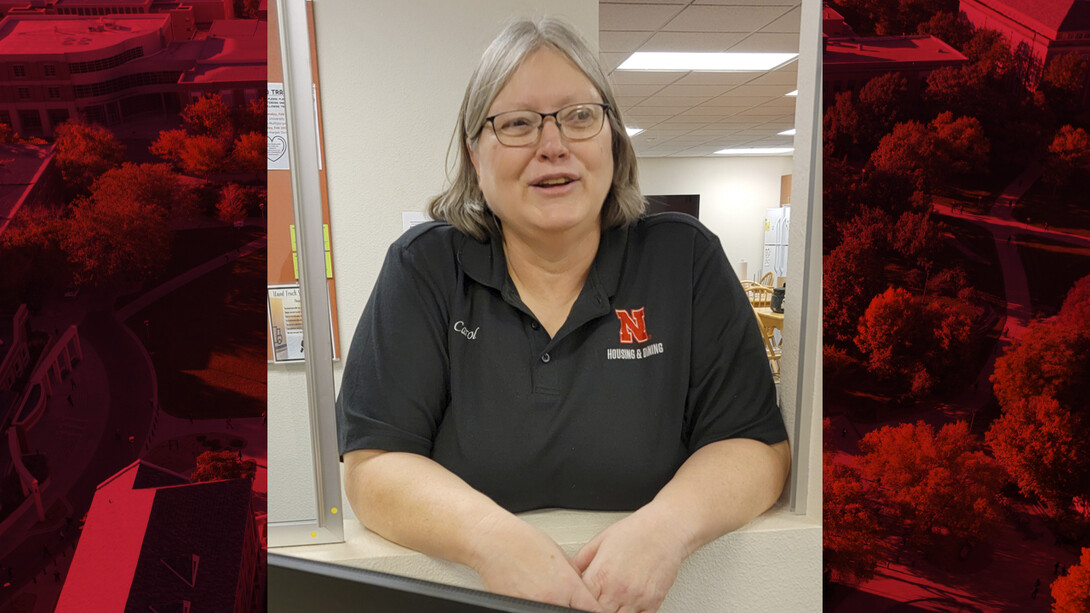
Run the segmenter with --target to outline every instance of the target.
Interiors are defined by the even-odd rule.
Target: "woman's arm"
[[[790,466],[790,453],[787,441],[771,445],[750,439],[729,439],[707,444],[688,458],[671,480],[650,503],[605,530],[583,547],[574,560],[591,592],[607,611],[657,611],[675,579],[681,562],[702,545],[740,527],[769,508],[781,494]]]
[[[688,527],[691,531],[685,543],[687,556],[702,545],[742,526],[771,507],[780,496],[790,469],[790,449],[787,441],[771,445],[750,439],[729,439],[709,444],[695,452],[681,467],[673,478],[647,507],[653,507],[657,514],[668,520]]]
[[[358,450],[345,453],[345,489],[356,515],[366,527],[387,539],[425,554],[464,564],[476,570],[488,591],[592,611],[599,611],[597,603],[562,550],[547,535],[508,512],[433,460],[417,454],[374,450]]]

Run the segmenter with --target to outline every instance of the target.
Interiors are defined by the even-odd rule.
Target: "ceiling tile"
[[[778,98],[764,103],[761,106],[765,108],[775,109],[785,116],[793,116],[795,109],[795,100],[791,97],[783,97],[782,99]]]
[[[599,54],[599,60],[603,69],[607,74],[612,71],[632,54],[628,53],[603,52]]]
[[[653,95],[662,90],[664,86],[660,85],[613,85],[614,91],[618,97],[640,97],[642,98]]]
[[[688,135],[677,137],[671,142],[677,144],[700,145],[712,140],[718,140],[719,137],[707,134],[702,131],[698,131]]]
[[[717,106],[736,107],[740,106],[751,107],[769,101],[769,97],[763,96],[737,96],[730,93],[726,95],[717,97],[704,102],[701,106]]]
[[[791,53],[797,53],[799,46],[799,33],[774,33],[756,32],[731,47],[728,51],[735,52]]]
[[[671,72],[649,71],[620,71],[614,70],[609,76],[611,83],[615,85],[627,84],[636,85],[664,85],[672,83],[683,77],[685,73]]]
[[[736,114],[751,107],[735,107],[705,106],[701,105],[687,110],[678,114],[679,116],[692,117],[710,117],[715,118],[720,117],[724,117]]]
[[[703,157],[705,154],[704,150],[699,147],[688,147],[682,146],[670,155],[673,157]]]
[[[643,43],[654,34],[654,32],[644,31],[601,31],[599,34],[599,52],[617,52],[630,53],[634,51]]]
[[[689,109],[694,105],[690,102],[686,102],[668,105],[664,102],[653,97],[649,97],[631,109],[656,114],[669,114],[672,116]]]
[[[740,85],[730,90],[729,94],[732,96],[753,96],[779,97],[790,98],[785,95],[794,89],[792,85],[766,85],[752,82],[746,84]]]
[[[650,124],[650,123],[664,121],[673,117],[678,113],[665,112],[661,109],[652,107],[646,108],[634,107],[624,110],[625,117],[634,121],[639,121]]]
[[[788,65],[771,72],[767,72],[752,79],[749,83],[756,85],[791,85],[793,90],[797,82],[797,62],[793,62]]]
[[[688,85],[672,84],[667,91],[671,95],[692,97],[701,96],[705,98],[722,95],[726,93],[734,87],[730,85]]]
[[[744,129],[754,125],[756,123],[752,117],[743,116],[735,114],[735,115],[727,116],[719,119],[716,123],[720,126],[737,126],[741,129]]]
[[[746,143],[746,146],[753,147],[794,147],[793,139],[782,137],[777,138],[757,138],[750,140]]]
[[[677,85],[723,85],[732,86],[746,83],[754,79],[754,73],[744,72],[690,72],[675,81]]]
[[[763,27],[760,31],[768,33],[795,33],[797,36],[800,30],[801,6],[796,6],[777,19]]]
[[[698,5],[707,5],[736,6],[760,4],[761,6],[776,7],[781,7],[787,9],[800,6],[800,2],[793,0],[694,0],[691,4]]]
[[[648,141],[662,141],[675,138],[692,132],[694,130],[687,128],[656,127],[645,132],[638,137]]]
[[[629,4],[600,3],[599,8],[599,31],[657,31],[683,9],[679,5]]]
[[[646,98],[640,105],[642,107],[672,107],[691,108],[691,106],[699,104],[709,99],[709,96],[694,97],[680,96],[674,96],[660,94]]]
[[[779,136],[775,133],[767,130],[755,129],[740,131],[737,136],[741,138],[762,139],[783,143],[791,141],[793,137],[785,136]]]
[[[711,32],[663,32],[659,31],[652,36],[639,48],[639,51],[650,52],[723,52],[742,41],[749,33],[743,32],[733,33]]]
[[[763,127],[767,127],[776,131],[777,135],[780,132],[794,127],[794,118],[793,114],[788,116],[783,116],[767,121],[760,126]]]
[[[737,113],[733,116],[738,117],[745,117],[750,118],[757,122],[763,121],[769,119],[779,117],[779,111],[764,109],[759,106]],[[761,128],[753,128],[758,130]]]
[[[750,33],[758,30],[781,16],[784,12],[781,7],[749,6],[689,6],[661,29],[666,31],[681,32],[737,32]]]
[[[645,130],[632,138],[638,157],[689,157],[714,156],[715,151],[729,147],[790,146],[794,138],[777,134],[794,126],[795,98],[783,95],[796,88],[798,67],[794,61],[770,72],[730,72],[620,71],[615,68],[635,51],[676,51],[705,52],[733,51],[797,52],[800,2],[796,0],[612,0],[600,4],[600,60],[615,90],[618,103],[627,125]]]
[[[643,101],[647,97],[643,96],[615,96],[616,101],[621,109],[631,108]]]

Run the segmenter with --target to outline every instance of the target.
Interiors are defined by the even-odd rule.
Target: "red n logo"
[[[620,342],[626,344],[631,344],[634,342],[643,343],[649,340],[650,337],[646,330],[645,315],[645,311],[643,307],[630,311],[621,309],[615,311],[617,316],[620,321]]]

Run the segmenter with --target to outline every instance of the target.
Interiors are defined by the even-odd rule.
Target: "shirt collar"
[[[501,292],[509,281],[504,251],[500,240],[492,239],[481,241],[465,235],[458,251],[458,259],[464,272],[476,282]],[[604,230],[587,282],[595,284],[611,300],[618,290],[624,257],[628,241],[629,227],[621,227]]]

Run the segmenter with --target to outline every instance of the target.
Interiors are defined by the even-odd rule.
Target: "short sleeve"
[[[341,454],[358,449],[377,449],[430,455],[437,429],[449,400],[449,369],[446,332],[447,302],[442,281],[442,270],[451,266],[433,260],[442,259],[399,241],[389,249],[378,279],[355,331],[344,366],[341,389],[336,404],[339,449]]]
[[[787,435],[759,328],[751,306],[717,238],[705,235],[696,238],[694,266],[692,362],[686,407],[687,439],[690,454],[712,442],[734,438],[748,438],[771,444],[787,440]]]

